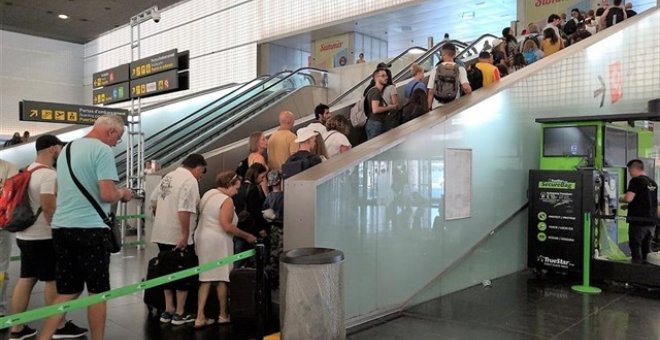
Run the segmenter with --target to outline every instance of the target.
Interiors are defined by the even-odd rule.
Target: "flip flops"
[[[211,319],[206,319],[202,322],[204,323],[198,324],[196,320],[193,326],[194,329],[201,329],[214,324],[215,322],[215,320]]]
[[[229,324],[231,322],[229,317],[225,318],[221,316],[219,316],[218,319],[218,324]]]

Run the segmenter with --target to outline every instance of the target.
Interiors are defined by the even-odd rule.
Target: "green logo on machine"
[[[547,218],[547,214],[544,212],[539,212],[537,216],[540,221],[545,221]]]
[[[538,230],[541,231],[545,231],[547,228],[547,224],[543,222],[539,222],[537,226]]]
[[[545,189],[556,189],[573,190],[577,187],[575,182],[569,182],[565,180],[552,179],[548,181],[540,181],[538,185],[538,188]]]
[[[547,235],[545,233],[541,232],[542,233],[538,233],[537,238],[540,242],[544,242],[547,238]]]

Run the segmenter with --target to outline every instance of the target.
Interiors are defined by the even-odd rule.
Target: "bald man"
[[[294,114],[288,111],[284,111],[279,114],[279,128],[269,138],[267,151],[268,157],[268,166],[270,170],[280,170],[283,163],[294,153],[298,150],[298,145],[295,141],[296,135],[291,131],[294,124]]]

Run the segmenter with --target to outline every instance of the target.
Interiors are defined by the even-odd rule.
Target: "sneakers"
[[[9,339],[10,340],[20,340],[27,339],[36,335],[38,330],[34,329],[33,329],[26,325],[24,325],[23,329],[19,332],[11,332]]]
[[[76,325],[71,321],[67,321],[64,326],[56,331],[52,337],[52,339],[68,339],[81,337],[87,334],[88,329],[80,327]]]
[[[195,321],[195,317],[191,314],[185,313],[181,315],[175,313],[172,317],[171,322],[174,325],[183,325],[187,323],[191,323]]]
[[[162,313],[160,317],[160,322],[163,323],[169,323],[172,321],[173,313],[165,311],[165,312]]]

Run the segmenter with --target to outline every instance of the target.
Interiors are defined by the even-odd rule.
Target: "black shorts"
[[[100,293],[110,290],[109,273],[110,254],[108,250],[109,235],[107,229],[103,228],[58,228],[53,230],[53,240],[56,257],[56,284],[58,293],[66,295],[82,293],[86,285],[88,293]]]
[[[21,252],[20,257],[21,264],[20,275],[21,278],[35,278],[40,281],[54,281],[56,278],[56,260],[55,252],[52,239],[42,240],[26,240],[16,239],[17,244]]]

